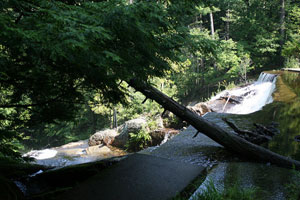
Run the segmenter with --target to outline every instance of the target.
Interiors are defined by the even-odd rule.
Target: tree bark
[[[113,127],[114,129],[117,128],[117,112],[115,108],[113,110]]]
[[[227,17],[226,22],[226,27],[225,31],[226,31],[225,35],[225,39],[228,40],[229,40],[230,36],[230,10],[228,9],[227,8],[226,19]]]
[[[285,8],[285,0],[280,0],[280,52],[279,50],[280,54],[281,54],[283,47],[283,46],[285,42],[285,15],[286,17]],[[280,55],[280,61],[281,67],[284,63],[284,57]]]
[[[281,50],[284,43],[285,35],[285,0],[281,0],[280,3],[281,4],[280,9],[280,36],[281,34],[280,44]]]
[[[206,120],[193,112],[184,106],[181,105],[158,90],[148,84],[131,80],[129,83],[129,85],[149,98],[154,100],[161,105],[167,110],[172,112],[181,119],[186,121],[198,130],[213,140],[222,145],[227,149],[240,155],[244,157],[253,159],[264,162],[268,162],[274,164],[278,166],[289,168],[294,168],[300,171],[300,162],[284,156],[280,155],[262,147],[249,142],[235,134],[226,131],[221,128],[217,125]]]
[[[214,34],[215,36],[214,25],[213,14],[211,11],[210,14],[209,13],[210,17],[211,33],[213,40],[215,38]]]

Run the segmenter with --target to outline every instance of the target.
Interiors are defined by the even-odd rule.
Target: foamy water
[[[43,150],[33,150],[23,155],[25,157],[31,157],[36,159],[37,160],[42,160],[52,158],[56,156],[57,152],[56,150],[50,149],[45,149]]]
[[[218,99],[223,96],[231,97],[232,96],[239,97],[242,99],[241,103],[236,105],[230,109],[227,110],[226,113],[239,114],[247,114],[255,112],[261,109],[265,105],[273,102],[272,94],[274,91],[276,87],[276,75],[264,73],[261,73],[261,74],[257,81],[254,83],[250,85],[245,87],[232,90],[226,90],[218,94],[210,100],[214,100]]]

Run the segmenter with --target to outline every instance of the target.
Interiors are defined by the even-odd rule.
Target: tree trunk
[[[225,39],[228,40],[229,40],[230,36],[230,11],[231,10],[227,9],[226,20],[226,28]]]
[[[285,0],[281,0],[280,3],[281,4],[280,11],[280,31],[281,39],[280,41],[281,49],[284,43],[285,33]]]
[[[211,33],[213,40],[215,38],[214,35],[215,35],[214,26],[213,14],[214,13],[210,12],[210,21],[211,29]]]
[[[113,127],[114,129],[117,128],[117,112],[115,108],[113,110]]]
[[[285,0],[280,0],[280,52],[279,50],[280,54],[281,54],[285,40],[285,14],[286,16],[285,11]],[[284,63],[284,57],[280,55],[280,64],[283,65]]]
[[[186,121],[198,130],[218,143],[222,145],[227,149],[240,155],[247,158],[251,158],[257,160],[265,162],[269,162],[276,165],[283,167],[290,168],[294,168],[300,171],[300,162],[280,155],[262,147],[249,142],[234,134],[226,131],[221,128],[215,124],[208,121],[201,117],[184,106],[181,105],[161,92],[155,88],[145,83],[133,81],[132,79],[129,84],[129,85],[145,95],[146,97],[154,100],[161,105],[167,110],[172,112],[181,119]]]

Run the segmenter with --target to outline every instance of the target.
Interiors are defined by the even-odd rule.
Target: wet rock
[[[151,146],[153,146],[160,145],[163,141],[167,141],[169,139],[173,137],[179,133],[179,130],[167,128],[160,128],[162,129],[158,129],[151,132],[150,133],[151,139],[152,137]]]
[[[115,137],[113,142],[110,144],[113,146],[121,148],[125,148],[124,147],[127,142],[129,138],[129,133],[133,133],[136,134],[143,128],[145,128],[147,131],[148,129],[146,120],[142,118],[139,118],[137,119],[130,120],[126,122],[119,128],[118,127],[118,131],[120,134]]]
[[[115,138],[118,134],[117,134],[116,130],[112,129],[108,129],[106,130],[97,132],[93,135],[90,137],[88,142],[89,146],[102,145],[100,144],[110,145],[112,144]]]
[[[189,106],[187,107],[201,116],[203,116],[205,113],[210,112],[211,112],[211,110],[206,103],[200,102],[202,103],[199,103],[191,107],[192,106]]]
[[[57,148],[65,149],[74,148],[84,148],[88,147],[88,140],[79,140],[81,141],[73,142],[69,143],[61,146]]]
[[[229,95],[227,96],[222,96],[218,99],[216,100],[225,100],[225,102],[233,104],[240,104],[243,100],[243,96],[245,96],[249,93],[244,94],[246,95],[240,96]]]
[[[211,111],[212,112],[216,112],[220,113],[225,112],[237,104],[239,103],[233,103],[229,101],[228,100],[228,103],[226,98],[217,98],[219,99],[212,100],[207,102],[207,106]],[[227,102],[227,104],[225,103]]]
[[[111,149],[106,146],[100,145],[96,145],[98,146],[91,146],[86,149],[86,154],[89,155],[103,155],[107,154],[112,153]]]

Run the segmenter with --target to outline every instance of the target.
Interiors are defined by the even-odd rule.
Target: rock
[[[88,140],[79,140],[81,141],[73,142],[69,143],[56,148],[57,149],[61,149],[76,148],[87,148],[88,146]]]
[[[86,149],[86,154],[89,155],[99,155],[106,156],[104,155],[109,154],[113,152],[106,146],[100,145],[96,145],[98,146],[91,146]]]
[[[193,109],[195,109],[195,111],[201,115],[201,116],[208,112],[211,112],[211,110],[207,105],[206,103],[200,103],[196,104],[194,107],[193,105]]]
[[[162,128],[153,131],[149,133],[152,139],[151,143],[151,147],[152,146],[160,145],[163,141],[167,141],[169,139],[173,137],[179,133],[179,130],[167,128]]]
[[[188,108],[197,113],[201,116],[203,116],[205,113],[210,112],[211,112],[211,109],[208,107],[206,103],[200,102],[202,103],[199,103],[191,107],[188,107]]]
[[[97,132],[90,137],[88,142],[89,146],[93,146],[103,144],[107,145],[111,145],[113,142],[115,138],[118,134],[117,134],[116,130],[112,129],[109,129],[105,130]]]
[[[163,120],[161,116],[162,115],[158,115],[156,116],[155,117],[155,121],[158,129],[159,128],[160,130],[160,128],[164,128]]]
[[[222,96],[218,99],[216,100],[223,100],[228,103],[236,104],[240,104],[243,100],[243,96],[227,95],[229,96]],[[249,93],[248,91],[245,95],[245,96],[249,94]]]
[[[147,129],[148,129],[146,120],[142,118],[137,118],[139,119],[135,119],[127,121],[118,129],[119,135],[117,135],[111,145],[116,147],[123,148],[127,142],[129,138],[129,133],[133,133],[135,134],[139,132],[143,127]]]

